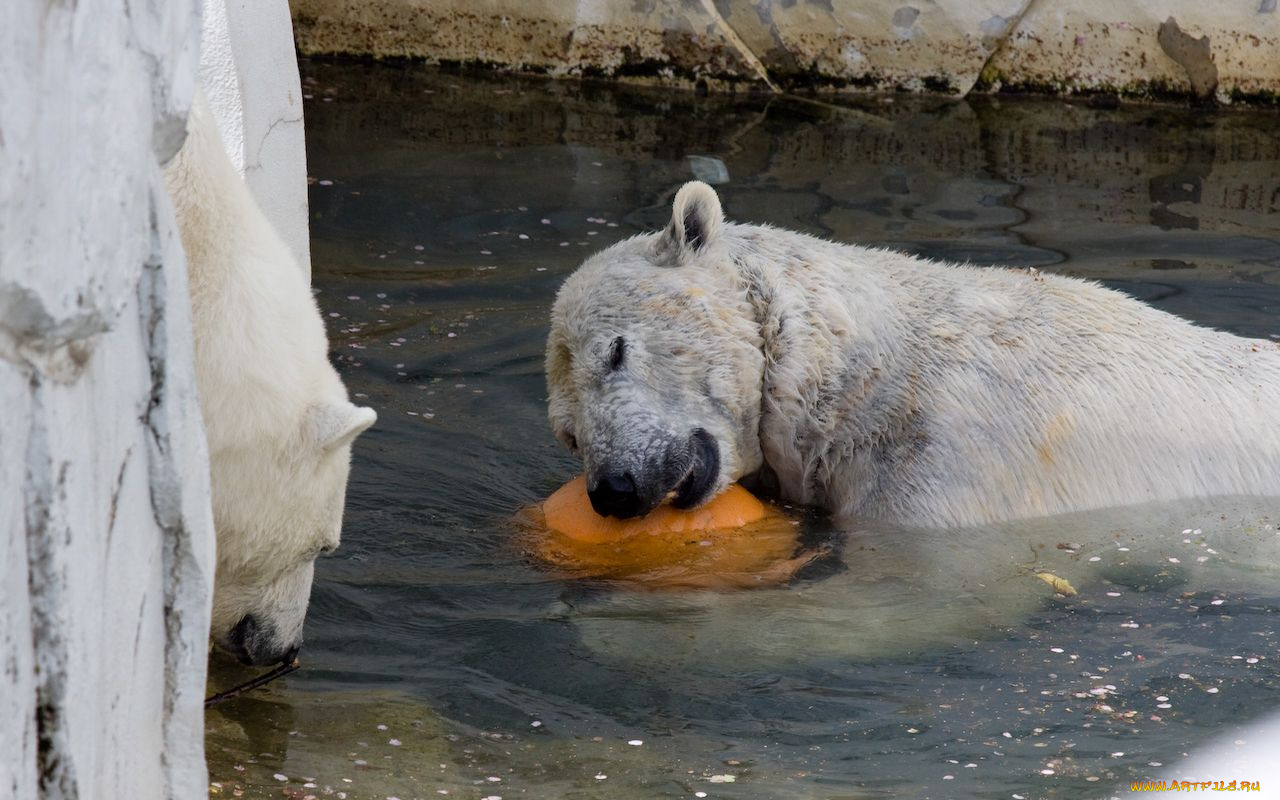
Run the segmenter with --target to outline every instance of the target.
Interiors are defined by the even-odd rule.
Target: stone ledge
[[[1141,97],[1193,96],[1188,70],[1160,46],[1159,29],[1171,15],[1192,39],[1206,36],[1217,77],[1216,99],[1274,103],[1280,98],[1280,21],[1273,0],[1211,5],[1190,0],[1138,0],[1118,6],[1098,0],[1081,0],[1066,8],[1041,0],[946,0],[912,4],[914,0],[633,0],[629,2],[530,0],[428,0],[290,0],[300,53],[410,58],[570,77],[600,77],[719,89],[753,85],[788,89],[933,91],[953,94],[1008,89],[1062,94],[1102,92]]]

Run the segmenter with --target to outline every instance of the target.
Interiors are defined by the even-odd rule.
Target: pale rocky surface
[[[0,183],[0,449],[0,656],[5,668],[0,697],[0,796],[7,798],[190,798],[204,791],[201,699],[204,683],[213,547],[203,432],[194,391],[185,268],[160,167],[180,146],[196,71],[199,6],[195,0],[156,5],[119,2],[49,4],[40,0],[13,0],[0,30],[0,160],[7,165]]]
[[[1269,2],[1225,3],[1163,2],[1144,0],[1119,5],[1094,1],[1061,5],[1035,0],[987,67],[993,82],[1053,91],[1102,90],[1139,91],[1145,88],[1191,93],[1191,82],[1185,69],[1163,51],[1158,41],[1160,25],[1172,16],[1184,33],[1194,38],[1209,36],[1209,49],[1218,73],[1218,97],[1228,100],[1232,92],[1273,95],[1280,90],[1280,62],[1276,56],[1280,43],[1280,19]]]
[[[1145,0],[1120,5],[1094,0],[1057,4],[1042,0],[944,0],[922,4],[906,0],[746,0],[742,2],[658,0],[612,3],[601,0],[502,0],[481,4],[457,0],[371,0],[290,0],[300,52],[311,54],[343,54],[422,58],[434,63],[461,62],[571,76],[604,76],[724,88],[735,83],[804,87],[930,90],[957,94],[1002,87],[1061,93],[1101,91],[1143,95],[1191,94],[1188,72],[1157,43],[1158,27],[1171,15],[1192,38],[1206,37],[1219,77],[1218,98],[1268,99],[1280,90],[1280,23],[1273,0],[1227,4]]]
[[[762,57],[768,69],[788,83],[798,82],[804,76],[818,84],[920,89],[965,93],[975,85],[983,68],[1033,0],[976,0],[972,2],[913,3],[902,0],[872,0],[788,3],[719,3],[728,11],[725,18]]]
[[[219,131],[233,164],[240,170],[261,208],[288,246],[303,270],[309,274],[310,264],[305,146],[301,89],[288,7],[285,2],[228,3],[223,0],[205,0],[201,47],[200,80],[219,126]]]
[[[555,0],[523,0],[479,5],[468,0],[439,0],[426,4],[396,0],[366,3],[361,0],[299,0],[291,3],[299,50],[304,53],[335,53],[426,58],[434,62],[481,62],[505,67],[563,74],[666,74],[673,78],[679,74],[711,80],[761,80],[763,73],[758,61],[709,2],[683,2],[679,0],[644,0],[630,5],[590,1],[566,3]]]

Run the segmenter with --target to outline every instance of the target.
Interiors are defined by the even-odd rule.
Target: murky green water
[[[209,714],[211,775],[217,796],[395,798],[970,798],[1126,796],[1128,779],[1171,777],[1184,752],[1226,726],[1280,708],[1280,539],[1269,503],[1232,500],[1091,514],[976,531],[915,531],[811,521],[817,535],[842,534],[840,551],[787,588],[743,593],[657,593],[555,579],[522,557],[507,518],[575,473],[545,424],[542,348],[553,291],[589,251],[663,223],[677,185],[723,162],[730,181],[718,187],[729,217],[960,260],[1030,266],[1100,279],[1186,317],[1255,337],[1280,336],[1280,116],[1252,113],[1205,114],[1169,108],[1106,110],[1055,101],[869,101],[845,109],[784,99],[715,97],[452,75],[411,67],[305,63],[315,280],[338,362],[351,389],[380,411],[379,425],[358,441],[342,549],[319,564],[301,672]],[[1066,578],[1079,594],[1056,598],[1037,570]],[[214,676],[225,684],[240,676],[220,665]]]

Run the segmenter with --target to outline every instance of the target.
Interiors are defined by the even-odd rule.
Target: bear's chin
[[[692,458],[692,464],[687,474],[676,487],[672,505],[679,509],[688,509],[699,505],[709,499],[718,482],[720,470],[720,459],[717,441],[705,429],[699,428],[693,432],[690,442]]]

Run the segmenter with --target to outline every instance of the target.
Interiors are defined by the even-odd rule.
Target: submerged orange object
[[[736,483],[700,507],[683,511],[664,504],[643,517],[624,520],[597,515],[590,503],[585,476],[579,475],[552,494],[542,505],[547,527],[575,540],[586,543],[616,542],[631,536],[689,532],[723,528],[737,528],[765,517],[768,511],[765,505]]]
[[[535,523],[533,551],[542,561],[580,577],[624,579],[658,585],[721,588],[768,585],[788,580],[798,568],[812,560],[819,552],[799,552],[799,523],[760,501],[736,483],[700,507],[683,511],[664,504],[643,517],[624,520],[597,515],[589,502],[585,477],[579,476],[552,494],[538,511],[531,512]]]

